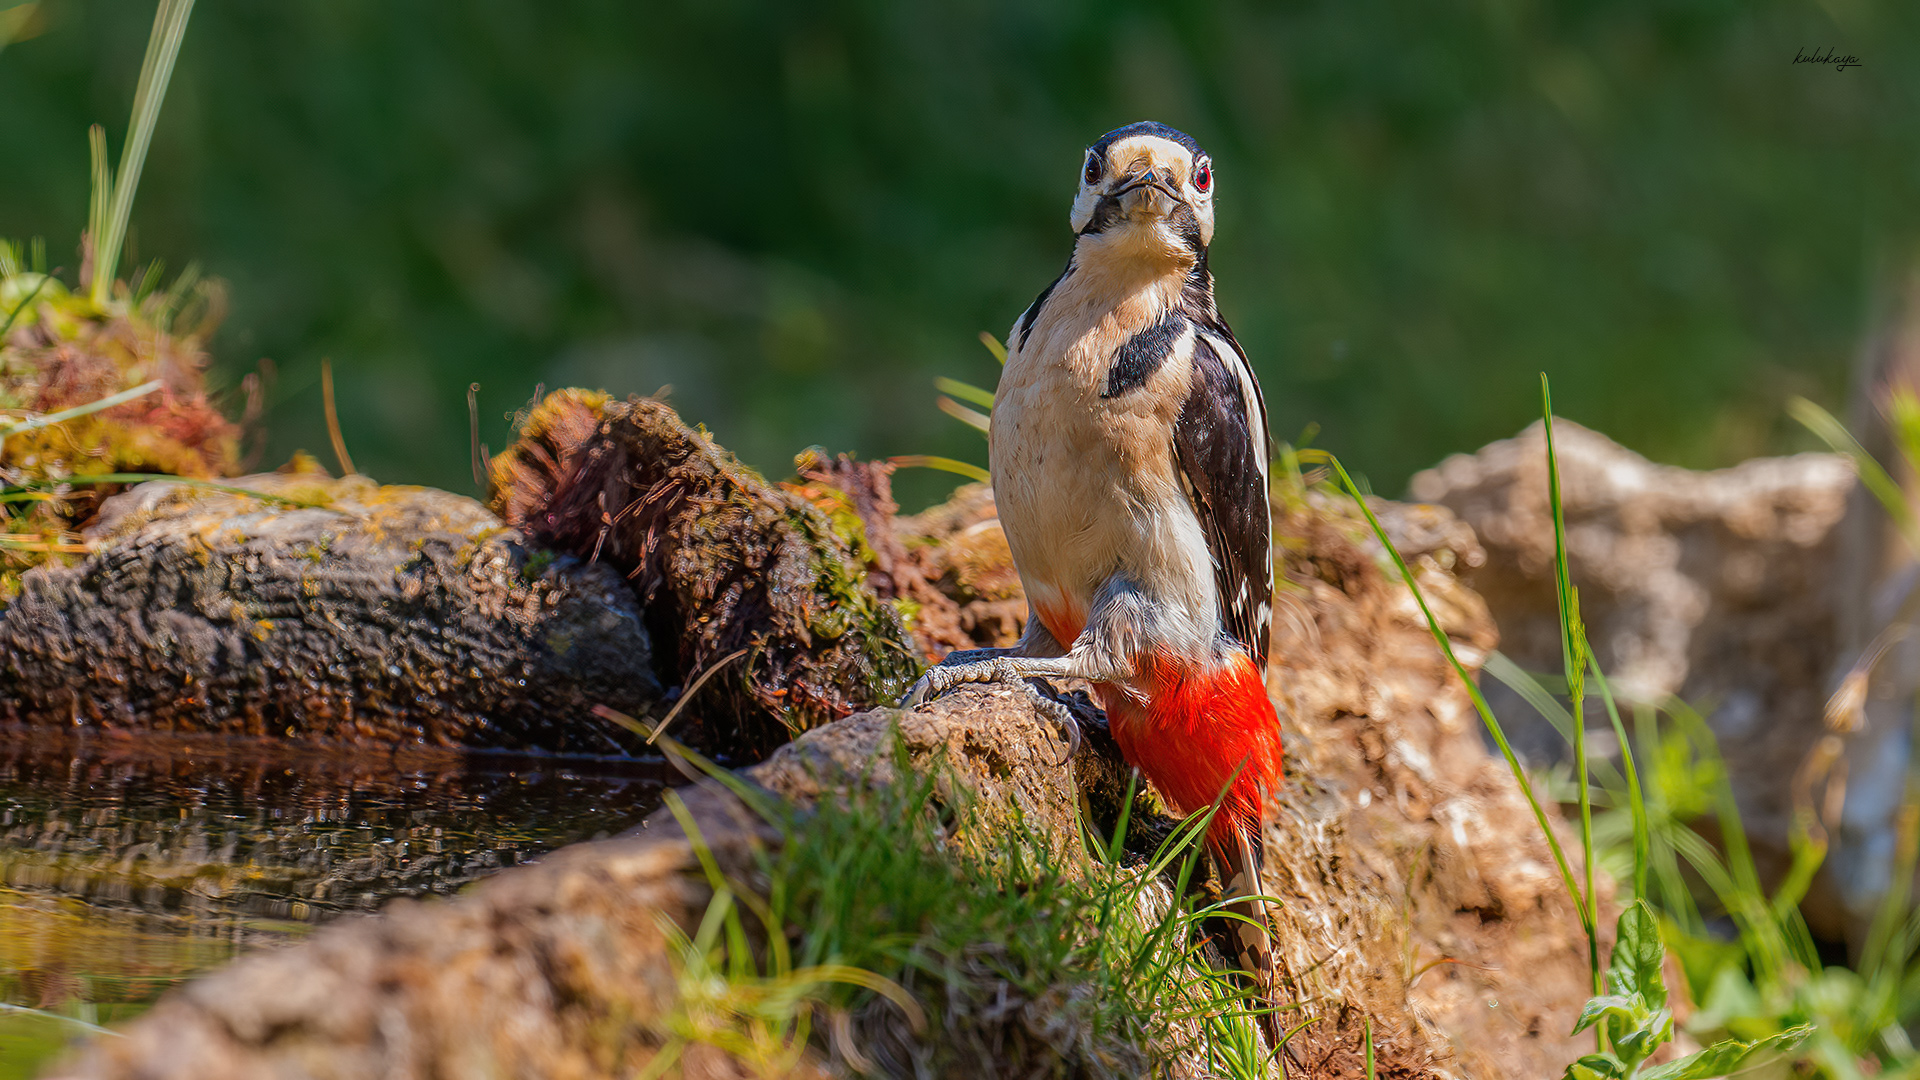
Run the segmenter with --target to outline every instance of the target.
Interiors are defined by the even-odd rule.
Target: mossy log
[[[494,508],[534,544],[615,569],[632,584],[658,648],[655,661],[664,685],[692,687],[713,671],[673,728],[677,739],[739,760],[757,760],[801,731],[899,695],[919,671],[918,651],[898,610],[873,593],[850,538],[800,495],[769,484],[655,399],[615,401],[602,394],[564,389],[547,397],[526,416],[519,441],[493,461]]]
[[[0,612],[0,723],[128,731],[210,732],[370,742],[618,754],[642,748],[629,733],[592,715],[596,705],[659,721],[683,693],[696,692],[673,726],[681,741],[734,762],[757,760],[797,732],[898,695],[918,669],[918,651],[898,609],[869,588],[854,542],[802,496],[762,481],[657,401],[609,402],[603,396],[564,390],[531,412],[523,439],[496,460],[497,504],[518,532],[473,500],[427,488],[378,486],[361,476],[334,480],[313,469],[232,479],[220,489],[157,481],[110,499],[85,535],[92,552],[74,566],[43,565],[24,575],[21,596]]]
[[[1285,562],[1271,675],[1288,724],[1288,775],[1266,829],[1267,889],[1283,899],[1275,938],[1290,1015],[1307,1022],[1290,1043],[1285,1074],[1294,1079],[1360,1076],[1364,1034],[1371,1031],[1379,1075],[1405,1078],[1549,1076],[1585,1047],[1567,1034],[1587,995],[1584,938],[1515,781],[1483,748],[1466,694],[1436,652],[1407,590],[1385,572],[1363,525],[1320,496],[1295,493],[1276,516]],[[658,814],[648,827],[612,840],[574,846],[535,867],[510,870],[463,896],[324,927],[311,942],[250,959],[171,994],[118,1038],[101,1039],[57,1075],[78,1078],[435,1076],[467,1071],[506,1076],[614,1077],[645,1068],[670,1034],[680,978],[663,924],[692,932],[712,896],[694,849],[672,819]],[[918,711],[872,710],[806,733],[745,775],[797,804],[943,762],[953,786],[939,797],[1000,810],[969,819],[990,830],[1017,820],[1057,853],[1077,850],[1084,826],[1113,829],[1127,770],[1091,714],[1078,744],[1019,687],[968,687]],[[851,1036],[882,1075],[993,1075],[1076,1076],[1144,1076],[1153,1048],[1114,1046],[1075,1028],[1061,1001],[1006,990],[1007,998],[920,1036],[883,1003],[847,1019],[848,1029],[820,1041],[791,1076],[843,1075],[834,1045]],[[1485,608],[1446,568],[1482,558],[1470,532],[1441,510],[1380,506],[1462,655],[1481,656],[1495,641]],[[753,845],[778,842],[732,799],[689,788],[691,814],[724,873],[750,880]],[[679,1062],[685,1077],[751,1076],[741,1063],[708,1045]],[[1180,1056],[1156,1064],[1156,1076],[1211,1076],[1204,1060]],[[1167,822],[1139,822],[1128,846],[1149,849]]]
[[[607,753],[624,748],[589,712],[599,703],[643,714],[662,699],[639,606],[612,570],[531,550],[475,501],[428,489],[378,486],[365,478],[294,472],[231,481],[258,496],[155,481],[111,499],[87,536],[98,549],[74,567],[44,566],[24,575],[22,595],[0,614],[0,722],[124,732],[213,732],[373,743],[508,747]]]

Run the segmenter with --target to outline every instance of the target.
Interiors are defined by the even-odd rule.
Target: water
[[[250,949],[284,946],[332,917],[374,910],[392,897],[441,895],[566,843],[624,831],[657,806],[668,772],[650,762],[422,752],[352,754],[293,749],[263,741],[160,736],[110,740],[0,732],[0,1080],[26,1076],[88,1028],[134,1016],[168,987]]]

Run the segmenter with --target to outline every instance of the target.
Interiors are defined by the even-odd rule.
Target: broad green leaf
[[[1627,1074],[1625,1066],[1611,1054],[1591,1054],[1583,1057],[1568,1065],[1563,1075],[1563,1080],[1622,1080]]]
[[[1635,1025],[1645,1018],[1645,1011],[1635,999],[1621,995],[1603,995],[1591,999],[1584,1005],[1572,1034],[1577,1034],[1591,1027],[1603,1018],[1608,1018],[1625,1025]]]
[[[1790,1051],[1815,1033],[1813,1025],[1801,1025],[1750,1043],[1738,1040],[1728,1040],[1717,1043],[1693,1055],[1639,1073],[1639,1080],[1704,1080],[1722,1076],[1742,1066],[1748,1058],[1761,1053]]]
[[[1649,1012],[1664,1008],[1669,1000],[1662,972],[1665,950],[1654,915],[1644,899],[1637,899],[1622,911],[1617,924],[1617,935],[1606,979],[1613,994],[1638,998]]]

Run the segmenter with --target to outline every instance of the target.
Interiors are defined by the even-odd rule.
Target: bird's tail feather
[[[1264,854],[1259,834],[1243,828],[1233,828],[1230,835],[1215,844],[1215,853],[1221,864],[1222,896],[1226,912],[1235,917],[1224,920],[1235,961],[1256,981],[1261,1005],[1270,1009],[1276,1002],[1278,974],[1272,949],[1270,907],[1263,882]],[[1259,1018],[1270,1046],[1277,1047],[1280,1032],[1278,1015],[1269,1011]]]

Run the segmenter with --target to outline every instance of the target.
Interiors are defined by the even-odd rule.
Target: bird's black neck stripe
[[[1093,211],[1086,226],[1081,229],[1077,235],[1085,236],[1102,232],[1125,219],[1125,212],[1118,197],[1111,195],[1103,195],[1097,200]]]
[[[1208,252],[1203,246],[1200,250],[1195,262],[1188,272],[1182,287],[1180,302],[1181,307],[1205,319],[1214,319],[1218,315],[1213,293],[1213,282],[1208,265]]]
[[[1143,385],[1164,363],[1187,326],[1187,319],[1179,311],[1168,310],[1159,320],[1136,333],[1118,348],[1108,369],[1107,385],[1103,398],[1113,398]]]

